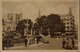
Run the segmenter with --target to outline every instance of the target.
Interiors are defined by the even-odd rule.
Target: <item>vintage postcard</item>
[[[74,50],[78,51],[79,49],[79,0],[25,0],[27,1],[23,0],[3,0],[2,3],[2,20],[1,18],[2,24],[1,23],[2,27],[2,38],[1,36],[2,40],[1,39],[2,43],[2,51],[9,51],[22,50],[20,51],[25,50],[25,51],[32,50],[39,50],[37,51],[41,50],[43,51],[44,50],[49,50],[47,51],[52,50],[52,51],[57,50],[64,50],[62,51]]]

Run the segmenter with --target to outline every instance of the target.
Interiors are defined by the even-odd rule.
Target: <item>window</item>
[[[73,24],[72,21],[71,24]]]
[[[74,23],[74,20],[73,21]]]
[[[70,19],[72,19],[71,17]]]
[[[69,28],[69,26],[66,27]]]
[[[71,28],[73,28],[72,25]]]
[[[66,23],[69,24],[69,23],[70,22]]]

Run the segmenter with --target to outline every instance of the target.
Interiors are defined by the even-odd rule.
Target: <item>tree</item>
[[[43,35],[48,35],[47,28],[48,28],[47,25],[47,20],[45,15],[41,16],[41,17],[36,19],[37,22],[39,27],[39,31],[41,31]]]
[[[50,32],[51,36],[52,34],[53,36],[54,32],[61,32],[61,33],[65,32],[65,26],[61,19],[60,20],[60,16],[56,14],[51,14],[47,16],[44,15],[39,18],[36,19],[38,28],[37,29],[41,30],[43,35],[48,35],[48,32]]]
[[[45,15],[44,15],[39,18],[36,19],[37,23],[37,26],[39,26],[38,29],[41,30],[43,35],[48,35],[48,32],[50,32],[50,33],[53,37],[54,32],[62,32],[62,34],[65,30],[65,26],[61,19],[60,20],[60,16],[56,14],[51,14],[46,17]]]
[[[55,31],[56,32],[64,32],[65,30],[65,26],[61,20],[59,15],[55,14],[51,14],[47,16],[48,26],[48,27],[50,30],[50,34],[53,35]]]
[[[39,35],[39,27],[38,23],[34,23],[33,26],[33,32],[35,32],[35,35]]]
[[[41,17],[36,19],[37,22],[40,27],[43,27],[41,26],[45,23],[46,17],[44,14],[42,17],[41,15]]]
[[[24,30],[26,27],[27,22],[29,25],[28,28],[28,34],[31,30],[32,26],[32,21],[29,19],[24,19],[20,21],[19,22],[16,27],[16,31],[19,32],[23,37],[24,35]],[[28,20],[29,21],[27,21],[27,20]]]

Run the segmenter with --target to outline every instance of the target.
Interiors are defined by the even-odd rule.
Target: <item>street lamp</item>
[[[26,28],[24,30],[24,36],[27,36],[28,34],[28,26],[31,24],[28,24],[28,17],[27,19],[27,24],[25,24]]]

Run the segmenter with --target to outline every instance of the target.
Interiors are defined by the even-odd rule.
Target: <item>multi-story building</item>
[[[72,9],[70,7],[69,9],[69,13],[67,14],[65,14],[61,15],[63,14],[58,14],[60,17],[62,21],[65,25],[65,34],[68,35],[72,35],[76,33],[75,24],[74,17],[72,13]],[[40,10],[39,13],[38,18],[40,18],[41,17]],[[60,34],[62,33],[60,32],[59,32]],[[55,33],[56,33],[56,32],[55,31]]]
[[[69,34],[67,35],[71,34],[70,35],[74,33],[75,31],[75,24],[74,17],[72,13],[72,9],[70,7],[69,9],[69,13],[65,15],[60,15],[61,17],[61,19],[65,25],[65,34]]]
[[[2,28],[3,26],[3,32],[8,31],[15,31],[16,29],[16,25],[21,19],[22,21],[22,13],[8,13],[6,18],[3,18],[2,24],[3,24]],[[61,19],[65,25],[65,34],[73,34],[75,31],[75,24],[74,17],[72,13],[72,9],[70,7],[69,9],[69,13],[64,15],[60,15]],[[39,10],[39,14],[38,17],[42,16],[41,15]]]
[[[16,26],[19,21],[22,20],[22,13],[8,13],[6,18],[3,18],[2,21],[3,32],[16,31]]]

